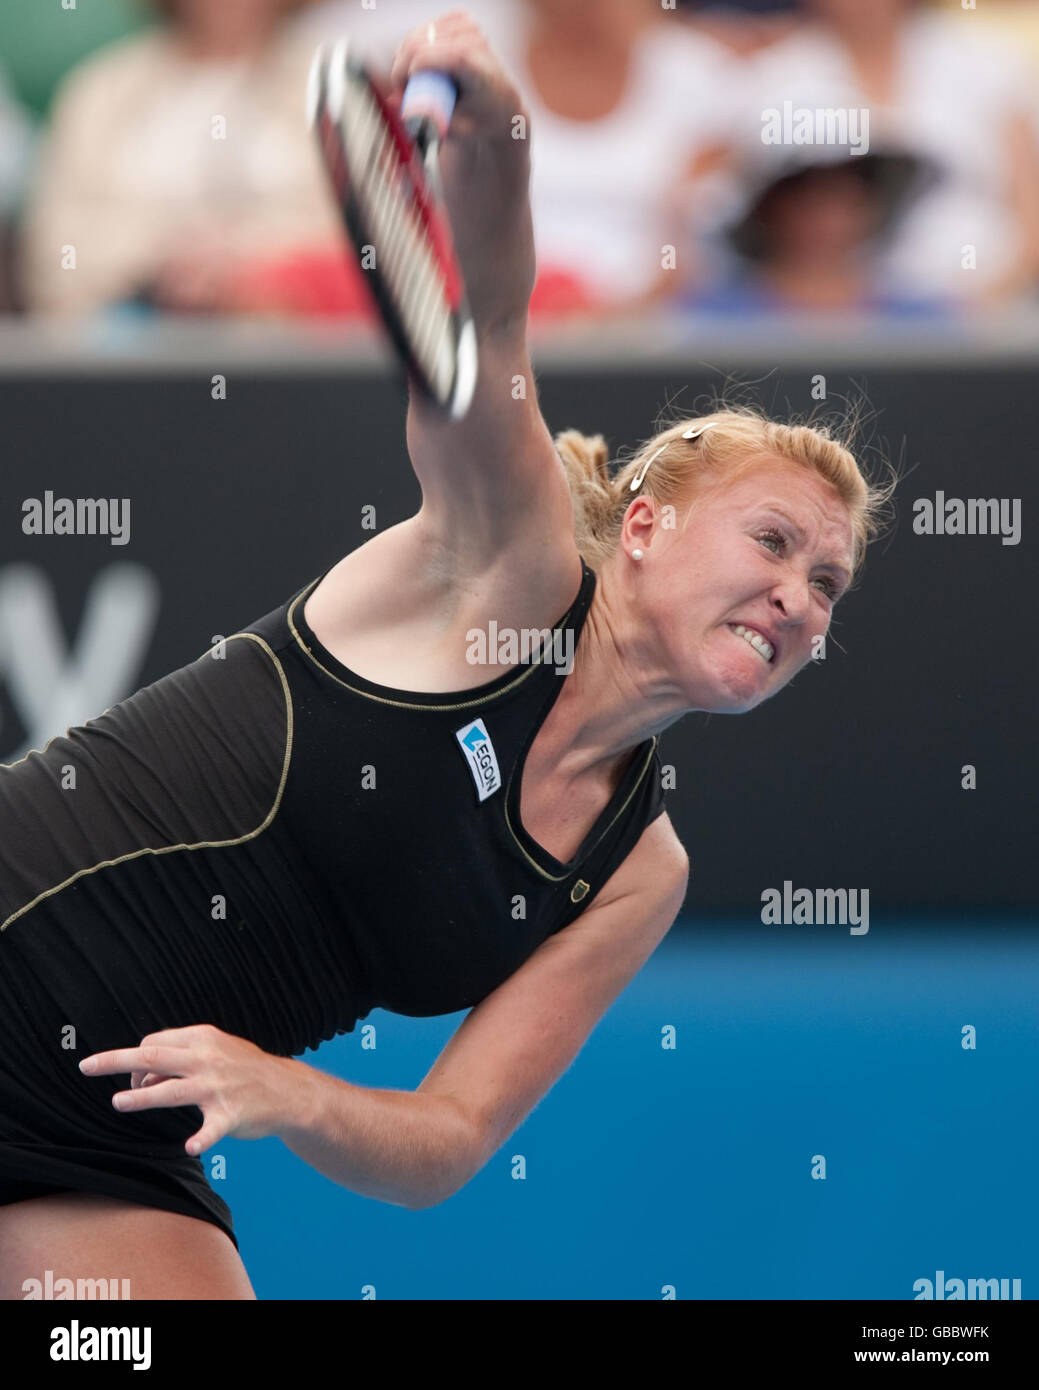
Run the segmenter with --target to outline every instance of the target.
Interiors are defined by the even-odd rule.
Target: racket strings
[[[442,269],[424,222],[415,192],[393,137],[378,106],[365,83],[347,83],[340,126],[353,179],[354,194],[370,229],[376,253],[376,265],[393,297],[419,362],[445,393],[450,388],[454,369],[453,321]]]

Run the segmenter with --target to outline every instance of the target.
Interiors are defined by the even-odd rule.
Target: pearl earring
[[[643,557],[643,551],[639,548],[637,548],[632,551],[632,558],[635,560],[641,560]]]

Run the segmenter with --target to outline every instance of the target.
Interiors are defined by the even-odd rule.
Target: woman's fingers
[[[165,1075],[180,1075],[193,1059],[201,1060],[222,1035],[213,1025],[199,1024],[180,1028],[161,1030],[145,1035],[137,1047],[116,1049],[95,1053],[81,1060],[79,1069],[87,1075],[96,1076],[125,1072],[146,1074],[150,1072]]]
[[[98,1076],[139,1071],[144,1073],[153,1072],[176,1076],[181,1074],[181,1069],[188,1064],[191,1055],[188,1049],[148,1041],[134,1048],[123,1048],[97,1053],[82,1060],[79,1065],[82,1072],[91,1076]]]
[[[504,138],[515,115],[522,110],[522,104],[511,78],[502,66],[480,28],[466,13],[455,11],[433,21],[433,36],[431,41],[428,25],[416,27],[400,44],[391,67],[390,82],[394,91],[402,90],[411,74],[420,70],[433,69],[449,73],[459,88],[459,99],[451,130],[463,136],[474,134],[494,139]]]
[[[203,1098],[199,1084],[193,1078],[179,1077],[167,1077],[147,1086],[116,1092],[112,1098],[113,1107],[123,1112],[187,1105],[201,1105]]]
[[[147,1034],[138,1047],[115,1049],[85,1059],[79,1064],[86,1075],[130,1074],[130,1089],[115,1093],[112,1106],[122,1113],[196,1105],[203,1113],[203,1126],[185,1145],[188,1153],[196,1154],[227,1134],[256,1139],[275,1132],[281,1112],[286,1065],[284,1059],[266,1053],[252,1042],[223,1032],[211,1024]]]
[[[424,59],[446,40],[453,39],[464,33],[482,34],[471,17],[461,11],[452,11],[424,24],[417,26],[408,33],[398,46],[390,71],[391,82],[401,84],[405,81],[413,62],[420,57]],[[423,66],[431,65],[423,61]]]
[[[227,1124],[218,1123],[214,1117],[207,1115],[203,1127],[186,1141],[185,1148],[188,1153],[195,1155],[210,1147],[224,1137],[229,1131]]]
[[[150,1077],[136,1090],[118,1092],[113,1096],[112,1105],[122,1113],[132,1113],[151,1109],[194,1105],[203,1110],[203,1126],[185,1142],[185,1151],[194,1156],[210,1147],[230,1132],[230,1121],[225,1108],[207,1094],[203,1094],[204,1088],[189,1078]]]

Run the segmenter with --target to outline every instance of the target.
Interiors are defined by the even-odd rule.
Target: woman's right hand
[[[394,94],[402,94],[409,77],[415,72],[425,68],[450,73],[458,86],[459,94],[450,125],[450,137],[464,141],[506,142],[506,148],[518,142],[514,134],[516,116],[528,117],[518,89],[476,22],[465,10],[453,10],[410,31],[399,46],[390,69],[390,83]]]
[[[411,73],[425,69],[442,70],[454,78],[460,93],[439,156],[439,172],[447,213],[477,331],[524,323],[535,277],[535,251],[529,197],[530,159],[528,114],[514,82],[473,19],[464,11],[454,10],[432,21],[433,39],[430,43],[428,23],[411,31],[399,46],[390,74],[392,102],[398,104]]]

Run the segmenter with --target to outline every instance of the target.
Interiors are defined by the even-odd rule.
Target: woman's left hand
[[[202,1110],[205,1122],[184,1146],[194,1156],[226,1136],[254,1140],[275,1134],[293,1079],[287,1074],[293,1060],[268,1054],[247,1040],[229,1035],[210,1024],[154,1032],[143,1037],[139,1046],[97,1053],[80,1061],[80,1070],[89,1076],[131,1073],[132,1089],[115,1093],[112,1104],[122,1112],[194,1105]]]

